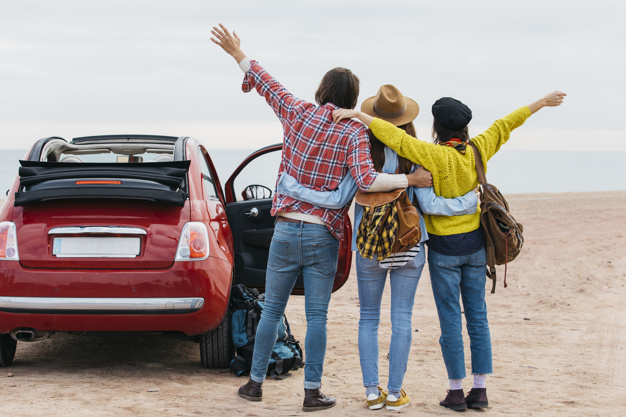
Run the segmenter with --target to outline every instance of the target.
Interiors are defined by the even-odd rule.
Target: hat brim
[[[404,96],[406,108],[403,114],[397,117],[393,118],[386,117],[379,114],[375,111],[373,106],[376,97],[372,96],[364,101],[361,106],[361,111],[373,117],[379,118],[389,122],[397,126],[401,126],[411,122],[419,115],[419,105],[412,99],[408,97]]]

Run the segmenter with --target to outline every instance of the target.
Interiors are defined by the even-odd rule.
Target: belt
[[[314,223],[306,221],[294,219],[282,216],[277,216],[276,219],[277,222],[284,222],[302,224],[300,223],[309,224],[317,224],[315,223]]]

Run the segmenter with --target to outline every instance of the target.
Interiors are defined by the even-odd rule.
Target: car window
[[[201,146],[198,147],[198,152],[200,163],[203,181],[203,186],[205,197],[206,199],[217,200],[219,199],[217,190],[207,162],[205,156],[206,150]]]
[[[246,166],[243,169],[236,178],[233,184],[234,190],[237,200],[263,199],[273,197],[275,190],[281,155],[280,148],[276,151],[267,153],[257,157]]]

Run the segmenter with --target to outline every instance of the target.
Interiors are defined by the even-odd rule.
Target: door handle
[[[255,207],[253,207],[249,212],[243,213],[248,217],[256,218],[258,216],[259,212],[257,208]]]

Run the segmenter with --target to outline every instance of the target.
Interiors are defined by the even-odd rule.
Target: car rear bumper
[[[201,309],[204,304],[204,299],[199,297],[191,298],[83,298],[31,297],[6,297],[0,296],[0,311],[19,313],[46,314],[178,314],[191,313]]]
[[[103,270],[33,269],[21,267],[18,262],[0,261],[0,333],[8,333],[20,327],[40,331],[132,331],[181,332],[188,335],[196,335],[208,332],[218,327],[227,310],[232,282],[232,263],[211,256],[208,260],[193,262],[175,262],[172,268],[160,270]]]

